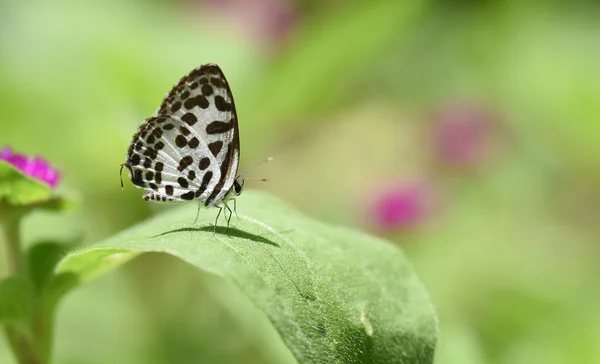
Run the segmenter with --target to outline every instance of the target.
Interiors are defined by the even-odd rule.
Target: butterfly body
[[[147,118],[134,135],[127,152],[126,161],[122,166],[127,168],[131,182],[137,187],[147,191],[143,198],[148,201],[171,203],[198,200],[200,204],[209,207],[218,207],[225,205],[228,200],[240,194],[243,185],[236,181],[240,150],[238,123],[233,97],[231,91],[223,73],[217,65],[207,64],[195,69],[181,79],[167,94],[154,116]]]

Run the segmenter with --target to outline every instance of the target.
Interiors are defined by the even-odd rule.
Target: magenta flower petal
[[[59,175],[57,171],[53,169],[48,169],[45,174],[43,178],[44,181],[54,188],[58,185],[59,179]]]
[[[53,188],[57,186],[60,179],[58,172],[50,167],[48,162],[41,157],[29,158],[27,156],[19,154],[14,154],[10,147],[5,147],[0,150],[0,160],[3,160],[11,164],[25,174],[36,179],[48,184]]]
[[[5,160],[6,162],[11,155],[12,157],[12,150],[10,147],[4,146],[0,151],[0,160]]]
[[[23,155],[16,154],[11,156],[10,156],[7,161],[14,166],[27,174],[28,162],[29,164],[27,157]]]
[[[44,177],[48,171],[49,167],[49,164],[44,160],[39,157],[37,157],[31,161],[30,162],[29,167],[30,171],[28,171],[32,176],[37,178],[40,179],[44,179]]]
[[[398,232],[420,225],[430,212],[432,198],[430,189],[426,188],[425,184],[419,183],[394,182],[380,187],[371,197],[368,220],[375,229],[384,232]]]
[[[297,22],[298,14],[292,2],[287,0],[202,0],[202,2],[213,10],[223,15],[226,19],[234,21],[242,27],[245,36],[249,34],[260,41],[265,41],[268,43],[277,43],[283,40],[290,32]]]
[[[422,213],[422,208],[419,202],[419,196],[411,191],[400,191],[390,193],[379,201],[379,205],[377,211],[377,217],[381,224],[390,227],[394,226],[401,227],[414,223],[418,220]]]
[[[445,165],[457,167],[465,167],[477,165],[484,161],[488,154],[492,135],[492,131],[493,119],[489,112],[481,108],[468,105],[456,105],[447,108],[438,114],[433,119],[433,142],[436,155],[439,160]]]

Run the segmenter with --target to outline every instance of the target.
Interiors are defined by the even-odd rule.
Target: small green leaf
[[[51,211],[62,211],[71,210],[75,208],[77,204],[73,200],[59,196],[52,196],[46,201],[40,204],[39,207],[41,209]]]
[[[23,206],[44,202],[50,199],[51,193],[51,188],[42,182],[27,176],[10,164],[4,161],[0,161],[0,202],[5,201],[8,205]]]
[[[53,276],[53,270],[57,263],[64,255],[66,249],[65,246],[54,242],[43,242],[33,245],[29,251],[28,258],[29,263],[28,265],[30,272],[29,271],[34,288],[37,292],[41,292]]]
[[[192,225],[196,212],[196,204],[190,204],[158,216],[98,244],[81,248],[66,255],[54,270],[74,285],[104,273],[143,252],[163,252],[177,257],[205,271],[221,277],[237,286],[269,319],[300,363],[432,363],[437,335],[436,318],[426,293],[401,251],[386,241],[344,228],[325,225],[305,217],[273,198],[261,193],[249,191],[238,200],[239,219],[233,216],[230,229],[220,226],[213,234],[213,222],[217,211],[213,209],[202,212],[198,223]]]
[[[52,194],[52,189],[46,184],[34,178],[27,176],[10,164],[0,160],[0,203],[3,202],[9,206],[19,206],[23,207],[35,205],[38,208],[51,211],[61,211],[73,209],[76,203],[70,199]]]
[[[9,323],[24,320],[30,317],[33,305],[33,289],[30,282],[24,278],[19,276],[12,276],[0,281],[0,324]]]

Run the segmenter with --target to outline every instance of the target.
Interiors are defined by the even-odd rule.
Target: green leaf
[[[39,203],[39,208],[44,210],[53,211],[64,211],[73,210],[76,206],[76,202],[71,199],[59,196],[52,196],[46,201],[40,204]]]
[[[34,178],[28,176],[7,162],[0,160],[0,202],[4,202],[10,206],[29,206],[34,205],[42,209],[52,211],[60,211],[72,209],[76,204],[71,200],[60,196],[53,195],[50,186]]]
[[[217,209],[201,212],[198,224],[192,224],[196,213],[196,204],[190,204],[158,216],[95,245],[81,248],[67,254],[58,264],[55,273],[69,277],[71,283],[84,282],[104,273],[143,252],[163,252],[179,258],[207,272],[221,277],[237,286],[269,319],[299,362],[356,363],[432,363],[437,335],[436,318],[426,293],[401,251],[386,241],[344,228],[330,226],[311,220],[265,194],[249,191],[239,198],[239,219],[233,216],[229,230],[220,225],[213,234],[213,224]]]
[[[38,292],[43,291],[47,284],[53,277],[53,271],[57,263],[64,255],[66,249],[64,245],[54,242],[41,242],[32,246],[28,253],[28,262],[29,272],[34,289]]]
[[[24,320],[30,317],[33,305],[33,289],[31,283],[25,278],[18,276],[12,276],[0,281],[0,324],[9,323]]]
[[[43,202],[49,200],[51,195],[51,188],[42,182],[27,176],[10,164],[0,160],[0,201],[5,201],[8,205],[23,206]]]

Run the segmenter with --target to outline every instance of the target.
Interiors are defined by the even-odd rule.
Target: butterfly
[[[240,150],[238,119],[231,90],[221,69],[215,64],[205,64],[193,70],[182,78],[165,96],[154,116],[147,118],[134,135],[127,151],[126,162],[121,165],[121,171],[126,167],[131,181],[136,187],[148,191],[143,197],[146,201],[177,203],[199,200],[199,206],[218,207],[219,211],[215,221],[215,232],[218,219],[224,206],[229,212],[228,227],[232,212],[226,202],[233,199],[235,212],[235,197],[239,196],[243,190],[244,180],[238,180],[246,171],[236,177],[239,164]]]

